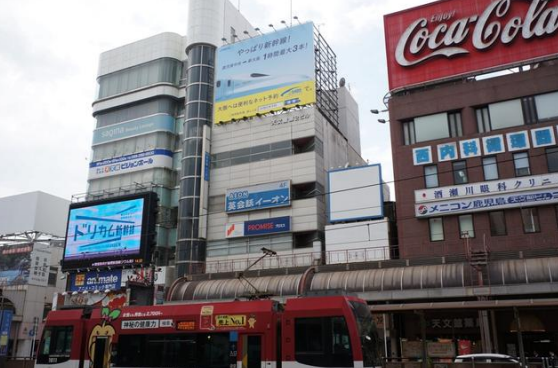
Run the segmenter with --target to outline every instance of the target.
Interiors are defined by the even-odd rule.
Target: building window
[[[558,148],[550,148],[546,150],[546,155],[548,168],[548,172],[558,172]]]
[[[479,133],[483,133],[491,131],[489,110],[487,106],[479,108],[476,109],[476,115],[478,131]]]
[[[496,156],[491,156],[493,157],[487,157],[483,158],[482,162],[483,166],[483,171],[485,180],[495,180],[499,178],[498,172],[497,161]]]
[[[521,213],[523,224],[523,228],[525,233],[535,233],[540,232],[539,218],[538,213],[538,208],[521,208]]]
[[[236,39],[235,41],[236,35],[236,31],[232,26],[230,29],[230,43],[235,43]]]
[[[443,223],[443,219],[441,218],[433,218],[429,219],[430,241],[434,242],[435,241],[443,241],[444,239]]]
[[[512,100],[490,104],[488,107],[490,118],[490,125],[492,130],[502,129],[524,125],[522,106],[520,99]]]
[[[530,169],[528,153],[526,152],[522,152],[518,153],[514,153],[513,156],[515,171],[515,176],[517,177],[522,176],[526,176],[530,175]]]
[[[451,113],[442,113],[419,117],[418,117],[411,121],[403,122],[403,133],[405,145],[434,140],[452,137],[459,137],[463,135],[461,117],[461,112],[453,112]]]
[[[534,97],[538,120],[541,121],[552,119],[558,117],[558,92],[549,93],[540,95]]]
[[[466,161],[457,161],[453,163],[453,168],[454,184],[458,185],[459,184],[464,184],[468,183],[467,171],[466,166]]]
[[[474,228],[473,215],[463,215],[458,217],[459,222],[460,238],[474,238],[475,236]]]
[[[424,170],[425,184],[426,188],[434,188],[439,186],[437,166],[435,165],[430,165],[428,166],[424,166]]]
[[[507,231],[504,211],[496,211],[492,212],[489,212],[490,227],[492,236],[503,236],[507,235]]]

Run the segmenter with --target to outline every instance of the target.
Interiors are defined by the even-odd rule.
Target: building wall
[[[427,256],[460,253],[465,253],[466,240],[461,239],[457,216],[444,216],[443,223],[445,239],[439,242],[430,242],[428,220],[415,218],[415,205],[414,190],[425,188],[424,167],[413,163],[413,148],[428,146],[433,146],[433,156],[437,144],[459,141],[470,138],[478,138],[550,126],[555,127],[557,119],[553,119],[532,125],[524,125],[482,133],[478,132],[475,108],[492,103],[555,91],[558,89],[558,66],[551,64],[527,71],[483,80],[470,80],[439,85],[425,90],[417,90],[392,96],[390,103],[391,138],[396,192],[400,250],[403,257]],[[507,250],[519,250],[548,247],[555,244],[558,240],[556,211],[554,205],[539,207],[540,233],[524,234],[519,208],[505,210],[507,236],[491,236],[489,220],[487,212],[474,213],[475,238],[468,240],[470,246],[479,247],[486,243],[492,251]],[[404,145],[403,122],[420,116],[453,111],[461,112],[463,135],[459,137],[435,140],[408,145]],[[530,164],[531,175],[549,173],[544,148],[532,148],[527,150]],[[496,155],[500,180],[515,177],[513,154],[507,151]],[[466,159],[469,183],[484,182],[482,156]],[[437,162],[439,187],[453,185],[452,161],[442,162]]]

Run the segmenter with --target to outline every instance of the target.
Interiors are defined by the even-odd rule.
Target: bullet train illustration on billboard
[[[253,73],[249,74],[242,74],[236,75],[231,78],[224,79],[216,81],[215,101],[224,101],[230,99],[258,93],[304,82],[314,80],[310,76],[306,75],[287,74],[277,75],[272,75],[261,73]]]

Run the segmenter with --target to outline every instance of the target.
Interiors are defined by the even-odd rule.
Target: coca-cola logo
[[[470,53],[473,48],[477,50],[485,50],[498,42],[506,45],[518,38],[526,40],[555,34],[558,29],[558,6],[551,7],[547,4],[553,0],[532,0],[527,12],[521,16],[517,15],[510,17],[511,9],[516,0],[496,0],[489,4],[487,8],[479,15],[474,15],[462,18],[449,22],[455,15],[455,11],[427,18],[420,18],[409,25],[400,38],[395,51],[395,57],[398,64],[406,67],[415,65],[437,57],[451,57]],[[432,30],[429,23],[439,23]]]

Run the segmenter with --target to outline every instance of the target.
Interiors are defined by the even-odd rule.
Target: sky
[[[41,191],[67,199],[86,192],[92,133],[95,125],[91,105],[95,98],[98,61],[102,52],[163,32],[174,32],[184,35],[187,28],[188,0],[49,0],[0,0],[0,179],[0,198],[33,191]],[[378,118],[388,119],[387,115],[372,115],[368,110],[385,108],[382,101],[388,90],[382,15],[429,2],[425,0],[292,0],[292,13],[302,21],[313,21],[337,55],[338,77],[344,77],[359,106],[362,156],[371,163],[382,163],[383,179],[388,182],[393,180],[388,124],[377,123]],[[291,0],[233,0],[232,2],[251,23],[265,32],[271,32],[270,23],[281,29],[281,19],[290,22]]]

